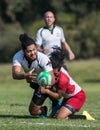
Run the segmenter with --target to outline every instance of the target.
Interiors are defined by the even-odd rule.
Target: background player
[[[44,16],[45,26],[41,28],[37,31],[36,38],[36,43],[39,51],[43,52],[44,53],[49,56],[49,54],[53,51],[53,47],[56,46],[57,46],[64,49],[68,54],[69,60],[73,60],[75,57],[74,53],[73,52],[65,39],[64,33],[62,28],[59,26],[55,25],[55,16],[53,12],[52,11],[49,11],[45,12]]]

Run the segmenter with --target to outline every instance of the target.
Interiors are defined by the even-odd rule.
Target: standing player
[[[87,115],[75,115],[73,114],[77,112],[81,109],[85,102],[86,96],[84,91],[72,78],[66,69],[63,65],[64,55],[63,51],[59,48],[55,48],[57,49],[55,51],[51,53],[50,58],[53,68],[54,73],[56,78],[56,81],[55,86],[57,90],[57,92],[54,92],[49,89],[46,89],[42,87],[41,90],[42,93],[47,94],[52,97],[58,100],[59,99],[62,97],[63,97],[63,101],[61,106],[56,115],[56,118],[59,119],[66,119],[70,118],[77,119],[86,119],[86,118],[91,120],[95,120],[90,115],[85,112],[86,113],[83,113]]]
[[[37,31],[36,38],[36,43],[39,51],[43,52],[44,53],[49,56],[49,54],[53,51],[53,47],[57,46],[61,48],[63,47],[66,51],[68,54],[69,59],[72,60],[76,57],[75,56],[70,47],[65,39],[63,31],[64,30],[60,27],[55,25],[55,17],[53,12],[51,11],[47,11],[44,15],[45,26],[41,28]]]
[[[47,96],[47,94],[41,94],[39,87],[39,85],[33,81],[37,78],[36,77],[35,73],[42,70],[46,71],[50,73],[52,77],[52,84],[54,84],[55,80],[52,67],[50,60],[46,55],[42,53],[37,51],[35,43],[33,39],[31,38],[26,34],[21,34],[19,38],[21,43],[22,48],[23,49],[19,51],[14,55],[13,60],[12,71],[12,75],[14,79],[23,80],[23,79],[27,80],[28,83],[30,83],[30,85],[35,91],[32,97],[32,99],[29,106],[29,110],[30,114],[35,116],[43,114],[45,115],[47,111],[47,109],[44,105],[42,108],[42,105],[45,100]],[[23,68],[24,72],[21,71]]]

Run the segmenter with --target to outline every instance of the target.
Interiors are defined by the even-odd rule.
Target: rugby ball
[[[44,71],[40,73],[37,78],[37,83],[41,86],[46,87],[51,84],[51,78],[52,80],[50,73],[45,71]]]

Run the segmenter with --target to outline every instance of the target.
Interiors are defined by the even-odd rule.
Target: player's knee
[[[35,113],[35,111],[29,107],[29,111],[30,115],[34,115]]]
[[[30,105],[29,108],[30,115],[31,115],[35,116],[41,114],[39,113],[40,109],[39,107],[33,106]]]
[[[30,116],[31,115],[35,116],[38,115],[38,110],[37,110],[33,108],[31,108],[29,107]]]
[[[29,108],[30,115],[35,116],[38,114],[33,110],[30,110]]]

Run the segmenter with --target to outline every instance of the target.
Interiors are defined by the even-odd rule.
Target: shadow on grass
[[[100,79],[88,79],[83,82],[90,83],[100,83]]]
[[[24,115],[0,115],[0,118],[11,118],[20,119],[24,119],[37,118],[38,119],[40,117],[36,116],[38,117],[34,116]]]

